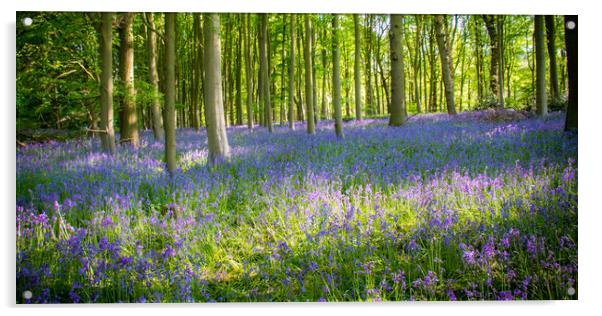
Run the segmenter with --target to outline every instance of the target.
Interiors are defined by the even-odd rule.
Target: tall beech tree
[[[208,160],[208,165],[215,165],[229,160],[230,156],[230,149],[226,132],[222,92],[221,59],[220,36],[220,17],[217,13],[205,14],[203,27],[204,37],[204,47],[205,87],[204,92],[207,122],[207,135],[209,155]]]
[[[245,14],[245,21],[243,25],[243,34],[247,34],[244,36],[245,42],[244,41],[245,59],[245,65],[246,87],[246,98],[247,120],[247,125],[250,130],[254,127],[253,98],[253,64],[251,58],[251,37],[250,14]]]
[[[174,173],[176,168],[176,137],[175,133],[176,123],[175,105],[176,93],[175,70],[176,58],[175,54],[176,48],[175,32],[176,18],[176,13],[165,13],[165,99],[165,157],[168,171],[171,177]]]
[[[294,100],[295,96],[295,67],[296,49],[295,45],[296,27],[296,15],[291,13],[289,17],[290,19],[290,50],[288,72],[288,118],[289,128],[294,131],[295,127],[295,111]]]
[[[159,85],[159,78],[157,68],[157,44],[155,31],[154,14],[152,13],[146,13],[146,17],[149,27],[147,27],[147,34],[146,42],[148,54],[149,79],[152,91],[151,109],[152,117],[152,128],[154,137],[156,141],[163,142],[164,140],[163,117],[162,119]]]
[[[354,27],[354,73],[355,95],[355,112],[357,120],[362,120],[362,108],[361,99],[362,95],[361,88],[361,75],[360,71],[361,57],[361,33],[360,28],[359,17],[358,13],[353,15]]]
[[[556,53],[556,39],[555,24],[555,20],[553,15],[545,15],[545,24],[547,43],[547,48],[549,59],[549,67],[550,89],[552,101],[555,102],[559,99],[559,89],[557,68]]]
[[[568,102],[565,126],[565,131],[573,130],[577,131],[578,125],[578,64],[578,15],[570,15],[568,16],[564,16],[566,53],[567,59],[568,81]]]
[[[536,15],[534,21],[534,33],[536,57],[536,111],[539,116],[546,116],[548,111],[547,104],[546,81],[546,69],[545,46],[544,23],[544,17],[541,15]]]
[[[336,135],[340,138],[344,137],[342,127],[341,98],[340,66],[340,59],[339,36],[339,23],[337,14],[332,14],[332,43],[333,81],[333,102],[335,121],[335,131]]]
[[[268,48],[269,43],[268,32],[268,14],[262,13],[260,17],[259,50],[260,48],[260,72],[259,76],[261,84],[261,88],[260,101],[263,107],[265,120],[265,124],[267,127],[269,132],[273,132],[272,119],[272,113],[270,95],[270,93],[269,57],[270,59]]]
[[[453,68],[451,56],[451,46],[450,44],[446,17],[442,15],[435,15],[434,19],[437,44],[439,51],[443,78],[443,82],[445,89],[445,95],[448,115],[456,115],[455,104],[454,83],[453,72]]]
[[[497,35],[498,30],[496,26],[495,17],[494,15],[483,15],[482,17],[486,27],[487,33],[488,33],[491,52],[490,57],[490,88],[492,96],[496,99],[499,95],[499,79],[498,75],[499,69],[499,41]]]
[[[405,89],[404,66],[402,47],[403,36],[401,28],[403,19],[401,15],[393,14],[389,16],[391,24],[389,33],[390,41],[391,75],[391,113],[389,123],[390,126],[399,126],[405,123],[406,118],[405,103]]]
[[[305,36],[304,51],[305,73],[305,90],[307,125],[307,130],[308,134],[315,134],[314,104],[313,97],[313,84],[312,75],[313,71],[312,54],[312,45],[310,27],[310,18],[308,14],[304,15]]]
[[[134,54],[133,31],[133,23],[136,15],[133,13],[124,13],[121,18],[119,25],[119,30],[120,44],[119,48],[120,56],[120,73],[123,86],[123,97],[121,98],[120,119],[120,143],[128,143],[136,149],[139,145],[139,140],[138,125],[136,105],[136,90],[134,84]]]
[[[109,154],[114,155],[116,151],[115,138],[115,134],[113,124],[113,87],[112,64],[112,27],[114,14],[111,12],[103,12],[101,15],[100,53],[101,57],[101,70],[100,93],[101,115],[101,122],[100,127],[103,132],[101,136],[102,149]]]

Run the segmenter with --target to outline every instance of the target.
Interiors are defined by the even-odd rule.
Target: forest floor
[[[100,152],[100,140],[87,138],[32,144],[17,149],[16,192],[17,302],[34,303],[69,302],[385,301],[394,300],[454,300],[577,299],[577,136],[563,133],[564,114],[554,112],[545,118],[498,117],[488,111],[463,113],[453,118],[443,114],[417,115],[402,127],[388,127],[385,118],[344,123],[345,139],[336,139],[331,120],[318,123],[316,135],[309,136],[300,122],[295,132],[278,126],[271,135],[263,128],[230,127],[228,131],[233,160],[219,167],[207,167],[206,133],[187,129],[177,131],[178,170],[171,180],[164,171],[163,144],[154,142],[150,132],[143,132],[140,150],[119,147],[115,158]]]

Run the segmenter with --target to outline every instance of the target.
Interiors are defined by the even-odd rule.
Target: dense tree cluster
[[[64,128],[85,130],[100,134],[105,151],[115,153],[115,142],[139,147],[139,129],[152,129],[156,140],[166,142],[168,170],[175,168],[175,128],[207,126],[212,162],[228,158],[226,126],[246,124],[251,129],[257,123],[271,131],[274,124],[287,125],[293,130],[297,121],[307,121],[307,132],[314,135],[317,121],[333,119],[337,136],[343,137],[342,120],[390,115],[390,126],[402,125],[410,113],[445,112],[449,114],[486,107],[526,109],[543,116],[550,110],[563,109],[567,98],[572,101],[567,120],[567,130],[576,125],[576,17],[547,16],[440,15],[308,14],[178,13],[174,14],[130,13],[18,12],[18,18],[32,17],[32,26],[19,25],[17,29],[17,128]],[[566,32],[569,19],[575,24]]]

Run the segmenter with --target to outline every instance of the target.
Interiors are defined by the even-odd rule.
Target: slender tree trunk
[[[312,86],[312,104],[314,116],[315,124],[317,124],[319,120],[319,112],[317,104],[317,86],[318,86],[316,78],[316,73],[315,68],[316,70],[315,53],[315,37],[314,26],[312,25],[310,19],[310,27],[307,32],[311,43],[311,48],[310,52],[311,58],[311,66],[312,70],[311,74]]]
[[[497,35],[497,31],[495,23],[495,17],[492,15],[483,15],[483,20],[485,23],[486,27],[489,37],[491,50],[490,75],[490,87],[493,97],[496,98],[499,96],[499,80],[498,76],[499,66],[498,64],[499,60],[499,48]]]
[[[272,116],[270,100],[270,90],[268,58],[269,58],[268,51],[268,34],[267,30],[268,26],[268,15],[265,13],[260,14],[261,19],[260,30],[260,35],[259,39],[260,43],[260,77],[262,93],[261,103],[262,103],[264,110],[265,123],[267,126],[269,132],[273,132],[272,121]]]
[[[564,16],[565,28],[565,38],[567,57],[568,85],[568,102],[565,126],[565,131],[573,130],[577,131],[578,125],[578,93],[577,95],[578,89],[578,42],[577,40],[578,36],[578,15]],[[573,28],[569,28],[571,25]]]
[[[340,60],[339,37],[339,30],[338,15],[333,14],[332,19],[333,36],[332,41],[332,51],[333,73],[333,103],[335,118],[335,130],[337,137],[341,138],[344,137],[342,127],[341,99],[340,67]]]
[[[402,15],[391,14],[390,17],[390,47],[391,69],[391,113],[389,123],[390,126],[399,126],[405,123],[405,90],[404,65],[402,49],[402,41],[403,41],[401,28],[402,22]]]
[[[295,130],[294,119],[295,121],[294,104],[295,72],[294,70],[295,64],[295,53],[296,48],[295,44],[296,26],[296,14],[290,14],[290,42],[291,40],[290,55],[288,73],[288,92],[289,96],[288,105],[288,120],[290,130]]]
[[[498,14],[497,18],[498,40],[498,55],[499,53],[498,59],[499,63],[498,67],[499,89],[499,94],[498,98],[499,100],[498,104],[500,108],[504,108],[505,104],[504,95],[504,44],[503,40],[504,34],[504,16]]]
[[[430,71],[431,69],[430,78],[430,102],[431,112],[438,112],[437,96],[438,96],[437,92],[438,86],[436,61],[437,57],[435,52],[435,48],[436,44],[435,39],[436,38],[434,25],[432,23],[430,29],[429,43],[430,57],[429,55],[430,63]]]
[[[372,52],[372,40],[372,19],[371,15],[367,14],[366,17],[367,23],[365,40],[366,42],[366,58],[365,62],[366,68],[365,80],[366,88],[366,99],[365,103],[369,114],[374,114],[373,102],[372,79],[372,64],[371,66],[372,58],[371,54]]]
[[[422,112],[421,98],[420,93],[420,80],[419,75],[421,60],[420,48],[422,39],[421,34],[421,26],[422,28],[421,18],[419,18],[419,15],[415,15],[416,23],[415,46],[414,73],[414,84],[416,104],[418,113]]]
[[[547,107],[546,80],[545,40],[544,31],[544,19],[542,15],[535,15],[535,39],[536,61],[536,102],[537,114],[544,117],[547,113]]]
[[[226,131],[224,113],[221,82],[221,78],[220,19],[218,14],[213,13],[205,15],[203,28],[204,34],[205,61],[204,61],[206,81],[205,96],[205,102],[207,117],[207,134],[209,154],[208,165],[215,165],[230,159],[230,151]]]
[[[483,97],[483,73],[482,75],[483,69],[483,57],[482,52],[481,33],[479,19],[473,19],[474,23],[475,45],[475,53],[476,59],[475,68],[477,80],[477,104],[483,101]]]
[[[134,85],[134,59],[133,32],[132,28],[135,15],[134,13],[124,13],[119,27],[120,43],[120,70],[122,81],[124,85],[124,96],[121,105],[122,120],[120,123],[121,128],[120,131],[121,136],[120,143],[129,143],[132,147],[137,148],[139,144],[139,138],[137,122],[136,97],[136,91]]]
[[[552,101],[555,102],[559,99],[559,90],[557,70],[556,54],[555,33],[555,20],[553,15],[545,15],[545,22],[547,41],[547,47],[549,58],[550,74],[550,84]]]
[[[236,64],[235,68],[236,102],[236,125],[242,125],[242,118],[243,114],[242,107],[242,92],[241,77],[242,69],[241,71],[242,65],[242,38],[244,33],[238,32],[237,42],[236,49]],[[241,14],[239,13],[237,17],[238,24],[242,24],[241,21]]]
[[[447,30],[447,18],[442,15],[435,15],[435,20],[434,18],[435,25],[437,44],[439,49],[445,94],[448,115],[456,115],[455,105],[454,84],[454,80],[452,72],[453,69],[451,57],[451,47],[449,47],[449,40]]]
[[[170,175],[173,176],[176,166],[176,140],[175,131],[176,119],[174,109],[175,111],[175,50],[175,35],[176,13],[165,13],[165,32],[166,48],[165,59],[166,71],[165,76],[166,82],[165,105],[165,112],[166,116],[165,127],[165,153],[167,165],[167,169]]]
[[[312,48],[310,28],[310,22],[309,15],[304,15],[305,33],[304,57],[305,65],[305,95],[307,102],[306,110],[307,114],[307,132],[310,134],[315,134],[315,126],[313,102],[312,71],[313,73],[312,64]]]
[[[251,39],[250,36],[251,32],[250,27],[250,14],[245,14],[245,18],[244,29],[243,34],[246,34],[245,41],[245,59],[246,91],[247,95],[246,96],[247,118],[247,125],[249,129],[252,129],[254,124],[253,121],[253,88],[252,84],[253,78],[252,62],[250,50]]]
[[[326,89],[327,67],[327,56],[325,45],[322,45],[321,54],[322,69],[323,69],[322,73],[322,77],[321,100],[321,106],[319,118],[323,119],[327,119],[327,112],[326,105],[327,107],[326,98]],[[322,34],[322,42],[326,42],[325,29]]]
[[[304,87],[303,84],[303,71],[304,65],[302,62],[302,58],[297,58],[297,69],[300,69],[297,73],[297,88],[298,94],[297,111],[298,119],[301,121],[305,121],[304,113],[306,112],[303,101],[303,95],[302,91]],[[304,51],[302,49],[302,45],[303,31],[302,33],[303,27],[300,27],[297,31],[296,42],[299,56],[303,55]]]
[[[279,125],[282,126],[284,122],[286,97],[285,94],[285,87],[286,57],[286,52],[285,48],[286,36],[286,15],[282,13],[282,30],[281,53],[281,70],[280,77],[281,81],[280,90],[280,102]]]
[[[197,99],[195,111],[194,127],[197,132],[200,131],[201,121],[203,116],[202,112],[204,97],[203,99],[204,80],[203,59],[204,61],[203,52],[203,38],[201,17],[201,13],[195,13],[194,19],[198,22],[197,23],[195,31],[197,43],[196,52],[197,50],[196,58],[196,62],[194,66],[194,70],[196,73],[197,80],[195,88],[197,91]]]
[[[345,81],[344,79],[345,101],[345,109],[346,117],[350,117],[351,116],[350,107],[350,94],[349,75],[349,71],[348,54],[346,42],[343,38],[342,44],[343,42],[343,48],[344,64],[345,70],[344,75]]]
[[[159,79],[157,69],[156,37],[155,30],[154,17],[154,13],[146,13],[147,20],[150,26],[147,30],[147,42],[149,66],[149,78],[152,89],[151,111],[152,117],[152,125],[154,137],[157,142],[164,142],[164,135],[159,89],[158,83]]]
[[[354,14],[353,17],[354,21],[355,43],[355,49],[354,56],[355,54],[354,72],[355,94],[355,101],[356,119],[362,121],[361,92],[361,75],[360,71],[361,55],[360,34],[361,35],[360,29],[359,18],[359,14]]]
[[[112,31],[113,13],[104,11],[101,15],[101,38],[100,42],[101,62],[101,82],[100,86],[101,122],[100,128],[105,132],[101,134],[102,150],[112,155],[116,153],[115,134],[113,126],[113,89],[112,66]]]

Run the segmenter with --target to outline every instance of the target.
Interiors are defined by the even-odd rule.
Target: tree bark
[[[291,40],[290,55],[288,73],[288,78],[289,82],[288,91],[289,96],[288,105],[288,120],[290,130],[295,130],[294,120],[295,116],[294,109],[295,71],[294,72],[295,64],[295,53],[296,48],[295,45],[296,23],[296,14],[290,14],[290,42]]]
[[[165,65],[166,69],[165,76],[165,86],[166,90],[165,97],[165,150],[165,154],[168,173],[173,177],[176,166],[176,144],[175,127],[176,123],[175,110],[175,53],[175,25],[176,13],[165,13],[165,32],[166,45],[165,58]]]
[[[573,130],[577,132],[578,124],[578,75],[578,15],[573,15],[564,17],[565,27],[565,38],[567,57],[568,85],[568,102],[565,126],[565,131]],[[569,29],[568,26],[573,26],[573,29]]]
[[[242,125],[242,96],[241,75],[242,69],[241,71],[242,65],[242,37],[244,33],[238,32],[237,42],[236,49],[236,59],[235,74],[236,96],[236,125]],[[240,12],[237,16],[237,20],[240,25],[241,23],[241,16]]]
[[[493,97],[497,98],[499,94],[499,83],[498,72],[499,55],[500,57],[498,44],[497,31],[498,31],[495,24],[495,17],[492,15],[483,15],[483,20],[485,23],[486,27],[489,37],[491,50],[490,75],[490,87]]]
[[[124,13],[119,27],[120,43],[120,68],[121,78],[124,85],[124,95],[121,103],[120,140],[121,143],[128,143],[136,149],[139,145],[139,138],[137,122],[136,99],[136,91],[134,85],[134,59],[133,32],[132,28],[135,15],[134,13]]]
[[[333,14],[332,19],[333,36],[332,43],[332,51],[333,73],[333,103],[335,118],[335,130],[336,136],[340,138],[344,137],[342,127],[341,99],[340,65],[339,31],[338,15]]]
[[[157,69],[156,34],[155,35],[154,13],[146,13],[146,17],[149,25],[147,29],[147,46],[148,52],[149,74],[149,78],[152,89],[152,94],[151,109],[153,134],[156,141],[160,142],[164,142],[164,134],[159,88],[158,80],[159,80]]]
[[[497,25],[498,33],[497,31],[498,39],[498,71],[499,89],[498,87],[499,92],[498,99],[499,100],[498,105],[500,108],[504,108],[505,104],[504,95],[504,43],[503,39],[504,35],[504,16],[498,14],[497,19]]]
[[[375,114],[373,103],[372,78],[372,39],[372,16],[368,14],[366,15],[367,25],[365,29],[366,33],[365,40],[366,41],[365,62],[366,72],[365,77],[366,93],[365,100],[367,110],[369,114]]]
[[[544,30],[544,17],[541,15],[535,15],[535,39],[536,61],[536,107],[538,116],[543,116],[547,115],[547,110],[546,77],[545,43]]]
[[[451,58],[451,47],[449,47],[449,36],[446,25],[448,20],[442,15],[435,15],[435,27],[437,43],[439,49],[445,93],[448,114],[452,115],[456,115],[455,105],[454,84],[454,80],[452,72],[453,68]]]
[[[253,79],[252,62],[250,50],[251,43],[250,32],[251,34],[250,25],[250,14],[246,14],[245,17],[245,25],[244,23],[245,30],[242,34],[246,34],[245,41],[245,68],[247,96],[246,98],[247,116],[247,128],[252,129],[254,125],[253,120],[254,120],[253,107],[253,90],[252,83]]]
[[[361,78],[360,67],[361,59],[360,30],[359,17],[358,13],[353,15],[354,23],[355,45],[355,49],[354,56],[355,54],[354,71],[355,95],[355,104],[356,120],[362,120],[361,93]]]
[[[101,123],[100,128],[105,132],[101,134],[102,150],[112,155],[116,153],[115,134],[113,124],[113,89],[112,66],[112,31],[113,13],[104,11],[101,15],[101,39],[100,43],[101,61],[101,81],[100,85]]]
[[[313,103],[313,92],[312,71],[313,73],[312,64],[312,47],[310,31],[310,23],[309,14],[304,15],[305,33],[304,57],[305,67],[305,96],[306,100],[307,130],[308,134],[315,134],[315,124]]]
[[[401,30],[402,20],[402,15],[391,14],[390,17],[390,47],[391,69],[391,113],[389,123],[390,126],[399,126],[405,123],[406,118],[404,109],[405,105],[405,91],[404,64],[402,50],[402,34]]]
[[[422,54],[421,56],[420,52],[420,48],[422,39],[421,34],[421,30],[422,24],[419,15],[415,15],[416,23],[415,46],[414,73],[414,87],[416,103],[418,113],[421,113],[422,111],[420,91],[420,83],[419,74]]]
[[[558,100],[559,96],[559,90],[557,70],[556,54],[555,33],[555,20],[553,15],[545,15],[545,22],[547,41],[547,49],[549,57],[549,63],[550,69],[549,73],[550,77],[550,85],[552,101],[554,102]]]
[[[259,39],[260,43],[260,77],[262,94],[261,92],[261,101],[264,111],[265,123],[270,133],[273,131],[272,122],[272,115],[270,97],[270,91],[268,57],[269,59],[268,50],[268,34],[267,30],[268,26],[268,15],[265,13],[260,14],[261,19]]]
[[[207,134],[209,155],[208,160],[208,165],[216,165],[229,160],[230,154],[230,150],[226,132],[222,92],[221,67],[220,32],[220,19],[218,14],[214,13],[205,15],[203,28],[204,34],[204,46],[205,52],[204,56],[205,76],[206,83],[204,91],[207,120]]]
[[[203,115],[202,116],[203,100],[204,73],[203,68],[203,38],[201,17],[201,13],[196,13],[194,18],[197,23],[195,33],[197,37],[197,51],[196,62],[194,66],[194,71],[197,75],[196,76],[197,80],[195,88],[196,90],[197,99],[195,111],[194,127],[197,132],[200,131],[200,128]]]

